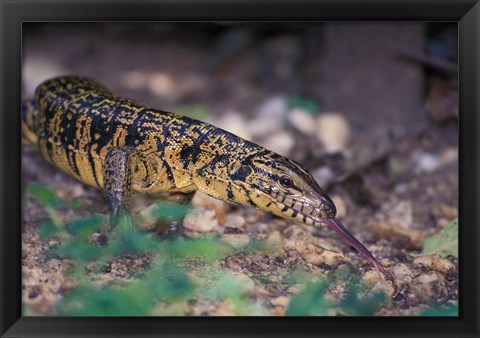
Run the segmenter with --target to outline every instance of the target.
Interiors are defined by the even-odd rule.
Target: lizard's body
[[[24,143],[37,145],[46,160],[81,181],[104,190],[110,207],[112,223],[116,223],[118,215],[129,214],[130,193],[192,192],[197,190],[227,202],[253,206],[281,217],[317,227],[324,221],[335,220],[336,207],[306,170],[293,161],[212,125],[180,115],[145,107],[111,93],[106,87],[90,79],[70,76],[57,78],[44,82],[37,88],[34,100],[24,101],[22,107],[22,132]],[[368,251],[344,227],[340,233],[378,268],[379,264]]]

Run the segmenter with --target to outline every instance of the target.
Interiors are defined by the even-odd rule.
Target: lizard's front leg
[[[130,203],[132,186],[131,181],[131,160],[132,155],[128,149],[122,148],[111,148],[108,152],[105,158],[103,168],[105,194],[110,210],[110,222],[111,226],[116,226],[121,218],[125,217],[131,221],[130,208]]]

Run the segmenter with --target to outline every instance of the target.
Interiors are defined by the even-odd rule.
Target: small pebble
[[[345,202],[343,198],[339,195],[332,195],[331,198],[335,205],[337,210],[336,217],[339,218],[345,217],[347,214],[347,207]]]
[[[278,131],[269,135],[265,139],[261,141],[261,145],[262,145],[267,149],[271,150],[279,154],[284,156],[289,157],[293,148],[295,144],[295,141],[292,135],[287,132],[283,131]]]
[[[391,281],[386,280],[381,276],[379,276],[378,271],[374,270],[369,270],[364,274],[362,278],[364,282],[372,286],[371,287],[370,292],[377,292],[379,291],[384,292],[390,299],[395,293],[395,289]]]
[[[311,173],[316,182],[322,187],[324,187],[328,185],[335,177],[333,172],[330,168],[326,166],[315,168]]]
[[[441,165],[441,163],[438,156],[428,153],[424,153],[420,155],[419,155],[415,161],[415,165],[414,170],[415,173],[431,173],[438,169]]]
[[[197,191],[192,198],[191,205],[197,208],[203,208],[211,210],[215,212],[217,220],[220,225],[224,225],[226,220],[226,215],[225,211],[228,210],[229,206],[226,202],[209,196],[198,191]]]
[[[277,96],[266,100],[263,104],[261,104],[257,111],[254,119],[248,123],[248,130],[254,138],[263,137],[269,134],[283,129],[286,117],[288,106],[287,99],[282,96]]]
[[[326,152],[332,152],[330,153],[341,151],[345,149],[350,139],[350,127],[348,122],[342,114],[338,113],[325,113],[317,116],[316,127],[316,135],[320,142],[324,145]]]
[[[214,125],[218,127],[226,130],[236,135],[248,140],[252,139],[252,135],[249,129],[247,122],[244,118],[239,112],[235,111],[228,111],[219,118],[214,121],[212,121]]]
[[[418,268],[422,268],[439,272],[445,274],[455,270],[455,265],[450,261],[435,254],[420,256],[415,258],[413,262],[414,267]]]
[[[297,130],[302,133],[309,136],[313,135],[315,132],[315,121],[312,115],[306,111],[298,108],[293,108],[295,109],[290,110],[288,114],[288,120],[291,125]]]
[[[244,217],[237,214],[228,214],[226,217],[225,223],[225,227],[238,228],[242,228],[244,227],[246,222]]]
[[[412,270],[405,264],[403,263],[399,263],[389,268],[389,272],[392,274],[395,285],[399,287],[403,287],[409,285],[411,282],[413,278],[414,274]]]
[[[287,112],[288,108],[288,102],[286,96],[274,96],[266,100],[258,107],[257,111],[257,115],[273,118],[283,118]]]
[[[216,216],[215,211],[201,208],[198,208],[187,214],[183,221],[183,227],[191,231],[202,233],[211,232],[215,230],[219,225]]]
[[[311,264],[316,265],[326,265],[330,267],[335,268],[344,263],[350,262],[349,258],[340,253],[332,252],[334,251],[325,250],[311,243],[307,242],[303,240],[287,240],[285,247],[288,248],[295,249],[301,256],[304,260]]]
[[[200,192],[201,191],[196,191],[191,201],[191,205],[194,207],[200,208],[204,208],[208,209],[214,207],[212,208],[217,208],[222,210],[226,210],[228,207],[227,203],[221,200],[212,197]]]
[[[267,236],[268,240],[276,244],[281,245],[283,244],[283,239],[279,231],[277,230],[276,230],[272,232]]]
[[[447,294],[447,290],[445,284],[444,277],[436,272],[426,272],[428,273],[423,273],[415,277],[410,285],[410,289],[411,293],[415,296],[418,301],[430,300],[439,299],[443,297]]]
[[[422,248],[424,239],[430,234],[426,231],[420,230],[412,228],[413,224],[413,206],[411,201],[407,200],[403,201],[397,201],[394,203],[386,203],[382,206],[382,210],[375,215],[373,220],[366,225],[367,229],[375,234],[380,238],[390,238],[390,240],[398,245],[403,245],[412,248]]]
[[[236,248],[240,248],[246,246],[250,241],[250,236],[247,234],[237,234],[229,233],[227,234],[223,234],[222,236],[222,240],[228,243],[234,247]]]

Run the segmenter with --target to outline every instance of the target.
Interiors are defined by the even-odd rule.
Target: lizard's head
[[[253,206],[286,219],[318,227],[326,225],[332,228],[345,240],[354,247],[380,271],[384,271],[383,267],[365,247],[336,218],[336,208],[332,201],[319,186],[308,172],[301,166],[295,162],[275,153],[264,150],[243,158],[241,160],[230,158],[226,161],[216,161],[215,165],[207,166],[208,170],[199,171],[197,186],[200,190],[214,197],[240,204]]]
[[[310,225],[319,225],[320,219],[334,218],[336,214],[336,209],[334,204],[305,169],[297,163],[275,153],[269,152],[249,157],[231,167],[229,172],[231,192],[230,201],[253,206],[281,217]]]

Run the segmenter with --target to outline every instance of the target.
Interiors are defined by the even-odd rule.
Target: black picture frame
[[[479,337],[479,289],[479,187],[480,45],[480,4],[474,0],[390,1],[270,1],[229,1],[223,0],[203,1],[111,1],[1,0],[1,34],[0,149],[0,208],[1,226],[0,230],[1,252],[0,260],[1,276],[0,332],[2,337],[119,336],[125,337],[208,336],[268,336],[285,337],[292,336],[361,337],[427,337]],[[432,21],[459,21],[460,155],[459,181],[460,267],[459,317],[402,317],[388,318],[370,317],[366,318],[352,317],[296,317],[292,318],[252,317],[197,317],[193,318],[165,317],[21,317],[21,185],[20,181],[21,171],[20,99],[21,95],[21,23],[27,21],[231,21],[365,21],[369,20]]]

